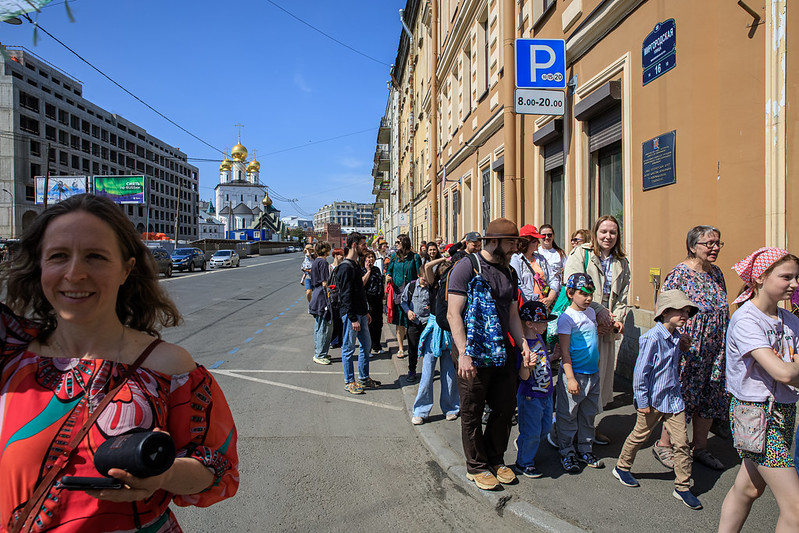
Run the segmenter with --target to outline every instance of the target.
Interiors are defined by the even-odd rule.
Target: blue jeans
[[[516,462],[519,466],[528,467],[535,465],[535,458],[540,443],[550,431],[552,424],[553,394],[546,397],[528,397],[517,393],[518,419],[519,436],[517,442],[518,451]]]
[[[360,325],[360,331],[355,332],[349,319],[345,315],[341,319],[343,328],[342,351],[342,362],[345,378],[345,384],[355,381],[354,375],[353,358],[355,350],[355,343],[356,335],[359,342],[359,352],[358,357],[359,379],[362,380],[369,378],[369,354],[371,347],[371,341],[369,332],[367,315],[358,315],[358,321]]]
[[[445,415],[452,414],[458,414],[460,410],[460,401],[454,365],[449,350],[438,357],[429,352],[422,353],[422,370],[417,395],[413,407],[413,416],[424,418],[428,417],[432,408],[434,399],[433,385],[436,362],[440,360],[440,378],[441,390],[439,403],[442,411]]]
[[[314,316],[315,321],[314,338],[315,349],[314,353],[316,358],[327,358],[331,340],[332,330],[330,322],[321,316]]]

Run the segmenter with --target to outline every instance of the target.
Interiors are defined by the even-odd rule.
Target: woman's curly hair
[[[16,313],[41,322],[43,326],[41,336],[44,340],[56,329],[56,312],[45,296],[41,284],[41,266],[42,244],[47,229],[52,221],[58,217],[75,212],[85,212],[95,216],[110,226],[117,238],[123,261],[134,258],[135,263],[129,275],[117,294],[116,313],[122,324],[160,338],[160,328],[179,325],[182,320],[179,310],[158,281],[158,269],[152,254],[144,244],[130,221],[117,204],[107,198],[90,194],[83,194],[73,196],[49,207],[25,230],[20,243],[19,251],[11,263],[0,275],[0,281],[6,292],[6,305]]]

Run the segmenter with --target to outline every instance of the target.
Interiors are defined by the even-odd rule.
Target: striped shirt
[[[669,333],[662,323],[657,322],[655,326],[639,338],[639,353],[635,366],[633,381],[633,391],[636,408],[642,408],[651,407],[662,413],[679,413],[686,409],[682,398],[679,377],[679,368],[681,353],[679,346],[680,332]]]

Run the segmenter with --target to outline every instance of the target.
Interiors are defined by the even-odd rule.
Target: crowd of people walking
[[[387,353],[383,338],[384,314],[398,345],[394,357],[407,360],[406,384],[420,383],[410,418],[414,426],[428,423],[434,402],[433,384],[436,365],[440,374],[440,410],[448,422],[459,418],[468,480],[484,491],[517,481],[517,474],[534,479],[543,475],[535,463],[540,444],[547,441],[559,449],[562,469],[571,474],[606,465],[594,454],[594,445],[607,445],[611,440],[596,430],[595,418],[614,400],[614,380],[619,342],[633,324],[629,296],[632,276],[619,221],[611,215],[599,217],[591,228],[573,232],[568,251],[558,246],[552,224],[521,226],[501,217],[490,222],[483,235],[471,231],[456,243],[445,244],[441,238],[414,247],[408,235],[398,235],[393,247],[377,238],[370,249],[362,235],[350,234],[340,263],[328,264],[329,243],[317,242],[313,262],[302,265],[310,281],[310,312],[315,318],[314,362],[328,364],[334,326],[340,327],[346,392],[358,395],[381,384],[369,377],[369,358]],[[799,360],[794,361],[799,344],[799,258],[779,248],[760,248],[733,267],[745,285],[733,304],[740,306],[731,317],[724,275],[715,263],[724,245],[719,228],[702,224],[687,231],[685,259],[668,272],[658,297],[652,328],[637,339],[639,348],[631,385],[637,417],[611,473],[623,486],[640,486],[631,472],[635,456],[662,420],[664,426],[651,450],[658,461],[675,472],[674,497],[692,509],[702,509],[701,501],[690,491],[693,461],[718,471],[727,467],[708,448],[709,432],[731,440],[743,463],[723,506],[719,531],[740,531],[753,503],[769,485],[780,508],[777,531],[799,531],[799,457],[792,454],[799,381]],[[518,420],[517,459],[509,466],[505,461],[512,425]],[[353,371],[356,336],[359,344],[357,381]]]

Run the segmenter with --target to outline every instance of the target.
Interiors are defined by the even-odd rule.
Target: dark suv
[[[203,251],[197,248],[176,248],[172,254],[172,265],[173,269],[181,270],[187,270],[192,273],[196,268],[200,268],[204,272],[207,265]]]
[[[159,274],[164,274],[168,278],[172,276],[173,265],[172,260],[168,252],[163,247],[157,247],[155,248],[150,248],[157,265]]]

